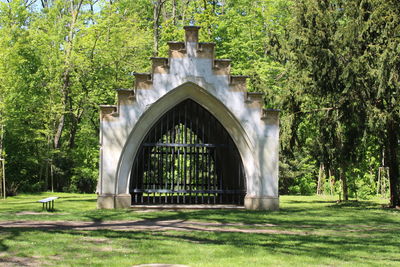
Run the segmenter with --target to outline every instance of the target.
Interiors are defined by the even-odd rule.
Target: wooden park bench
[[[53,211],[54,209],[54,200],[58,199],[60,197],[47,197],[49,198],[42,199],[36,202],[42,203],[43,205],[43,211],[46,208],[47,211]]]

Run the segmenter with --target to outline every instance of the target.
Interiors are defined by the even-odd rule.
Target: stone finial
[[[185,34],[185,38],[186,42],[189,42],[198,43],[198,34],[200,27],[198,26],[184,26]]]
[[[110,121],[115,120],[115,119],[118,115],[117,111],[117,107],[114,105],[100,105],[100,119],[103,120]]]
[[[230,87],[232,91],[236,91],[245,92],[247,91],[247,84],[246,82],[249,77],[250,76],[235,75],[231,75],[230,78]]]
[[[214,69],[214,75],[228,75],[230,74],[231,64],[231,60],[229,59],[215,59],[214,62],[213,71]]]
[[[117,89],[118,96],[118,100],[119,106],[124,105],[132,105],[135,100],[135,94],[134,90],[126,89]]]
[[[169,58],[182,58],[186,56],[186,47],[184,42],[168,42],[169,50]]]
[[[133,73],[133,74],[135,78],[135,89],[151,89],[152,87],[152,74],[150,73]]]
[[[261,119],[265,121],[266,124],[273,125],[278,125],[279,127],[279,116],[280,110],[278,109],[263,109]]]
[[[157,73],[162,74],[167,74],[169,71],[169,65],[168,58],[158,57],[152,57],[150,58],[152,61],[152,72],[153,74]]]
[[[263,99],[264,93],[260,92],[246,92],[246,97],[245,102],[247,103],[248,107],[261,109],[263,107],[264,103]]]

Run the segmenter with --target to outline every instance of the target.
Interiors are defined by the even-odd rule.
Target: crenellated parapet
[[[199,31],[200,27],[196,26],[185,26],[185,42],[168,42],[169,49],[168,53],[168,57],[151,57],[151,72],[147,73],[133,73],[135,80],[134,85],[132,90],[118,90],[118,105],[113,108],[118,110],[112,112],[112,116],[116,117],[120,114],[118,106],[132,104],[136,100],[137,92],[144,90],[159,90],[153,86],[154,78],[157,75],[171,75],[170,81],[177,78],[174,76],[179,76],[181,72],[193,67],[183,64],[176,64],[185,59],[192,65],[202,65],[203,69],[201,71],[205,72],[209,69],[209,74],[226,80],[227,88],[229,91],[243,94],[243,100],[246,106],[251,109],[258,109],[260,114],[260,118],[266,116],[262,110],[264,104],[263,97],[264,94],[260,92],[248,92],[247,80],[250,76],[238,75],[231,75],[231,59],[215,59],[215,43],[199,42]],[[196,79],[203,79],[203,77],[197,73],[199,71],[194,67],[193,76],[200,77]],[[109,115],[100,117],[103,119],[109,119]],[[110,112],[108,107],[104,107],[105,112]],[[188,70],[187,76],[193,75]],[[207,63],[201,62],[203,59]],[[129,94],[129,101],[127,98]]]

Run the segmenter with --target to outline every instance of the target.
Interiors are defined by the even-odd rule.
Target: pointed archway
[[[163,115],[152,127],[141,144],[132,166],[129,191],[132,197],[132,204],[232,204],[243,205],[245,193],[245,174],[240,155],[233,140],[219,121],[207,110],[191,99],[186,99],[178,104]]]
[[[143,113],[130,133],[122,150],[120,159],[118,165],[115,188],[115,195],[117,195],[116,205],[126,206],[135,203],[135,193],[132,197],[132,189],[131,185],[136,182],[130,181],[138,176],[134,172],[135,161],[139,156],[141,147],[146,143],[146,139],[157,126],[159,121],[163,121],[163,117],[171,111],[181,103],[189,100],[194,106],[208,114],[215,121],[219,123],[221,131],[230,139],[232,149],[236,151],[239,158],[237,162],[240,162],[243,182],[241,188],[225,192],[225,195],[232,198],[234,193],[238,203],[243,203],[243,195],[239,191],[246,189],[244,195],[257,189],[258,183],[257,178],[259,169],[256,161],[254,157],[254,148],[248,135],[239,122],[224,104],[215,97],[207,90],[192,82],[187,82],[170,91],[154,103]],[[140,192],[141,189],[137,189],[140,197],[140,193],[151,194],[155,193],[154,191]],[[226,168],[233,168],[232,165],[224,164]]]

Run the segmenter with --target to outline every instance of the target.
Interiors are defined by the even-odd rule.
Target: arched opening
[[[147,133],[137,152],[132,166],[129,190],[132,197],[132,204],[232,204],[243,205],[244,198],[246,191],[245,180],[245,173],[240,155],[236,146],[226,129],[212,114],[196,102],[190,99],[186,99],[165,113],[151,128]]]

